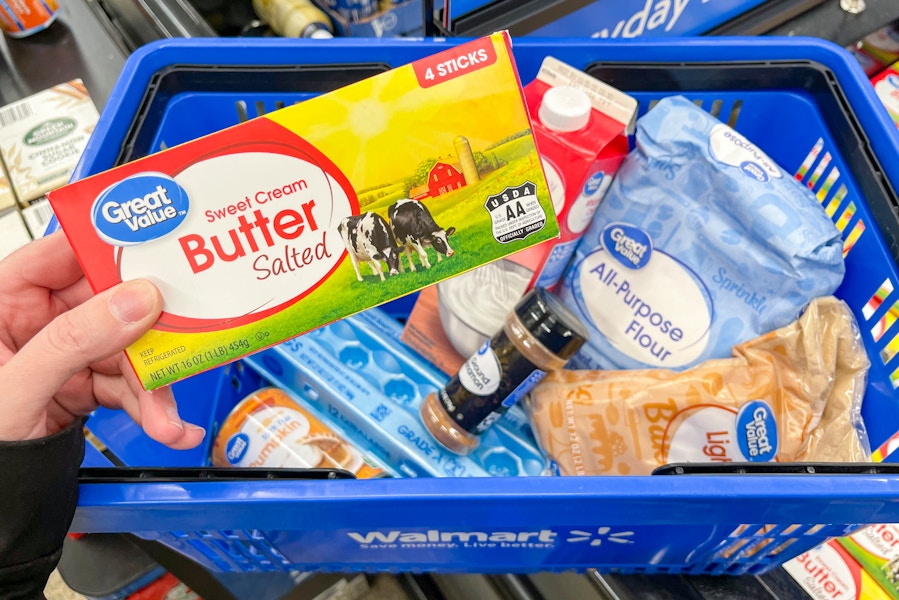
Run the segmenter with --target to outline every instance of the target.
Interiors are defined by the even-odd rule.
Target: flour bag
[[[844,270],[840,233],[809,190],[782,169],[751,142],[681,96],[664,99],[637,122],[636,147],[626,159],[577,250],[558,294],[590,328],[590,340],[568,364],[573,369],[687,368],[708,359],[728,357],[733,346],[794,321],[811,299],[832,294],[842,281]]]

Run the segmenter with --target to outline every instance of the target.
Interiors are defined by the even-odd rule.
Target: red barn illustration
[[[452,190],[459,188],[479,180],[479,176],[469,142],[464,136],[458,136],[453,142],[459,162],[439,161],[429,170],[427,182],[410,190],[411,199],[420,199],[430,197],[437,197]]]
[[[434,197],[441,195],[449,191],[463,187],[465,184],[465,180],[462,174],[455,166],[442,162],[438,162],[432,168],[428,177],[428,184],[429,196]]]

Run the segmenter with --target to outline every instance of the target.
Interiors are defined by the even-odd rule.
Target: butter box
[[[48,89],[0,108],[0,154],[5,163],[16,195],[23,209],[31,201],[68,182],[98,119],[98,113],[80,78]]]
[[[878,97],[895,123],[899,126],[899,72],[895,64],[870,79]]]
[[[166,304],[157,325],[126,351],[143,385],[150,390],[227,362],[557,236],[558,228],[524,103],[507,33],[498,32],[298,104],[74,183],[47,195],[95,293],[128,279],[149,278],[160,288]],[[409,190],[437,163],[446,165],[429,184],[427,193],[410,200]],[[470,182],[456,165],[474,165],[480,177]]]
[[[888,593],[888,597],[899,600],[899,524],[875,524],[867,527],[849,536],[837,539],[839,543],[880,585]]]
[[[835,540],[831,540],[786,562],[782,567],[814,600],[890,600],[893,596],[889,595]]]

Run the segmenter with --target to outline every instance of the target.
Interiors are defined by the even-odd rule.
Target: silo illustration
[[[463,136],[457,136],[454,141],[454,145],[459,161],[466,185],[471,184],[479,180],[479,176],[470,144],[467,138]]]

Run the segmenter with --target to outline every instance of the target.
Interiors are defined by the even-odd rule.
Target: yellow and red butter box
[[[894,64],[870,79],[878,97],[895,123],[899,126],[899,71]]]
[[[813,600],[890,600],[891,596],[882,588],[836,540],[831,540],[786,562],[783,567],[797,583]]]
[[[232,360],[558,236],[559,232],[506,32],[470,42],[270,114],[98,174],[50,193],[49,199],[95,293],[128,279],[147,278],[159,286],[165,309],[157,325],[126,351],[144,387],[153,389]],[[444,165],[435,182],[420,180],[437,163]],[[425,187],[413,200],[410,189]]]
[[[853,534],[837,540],[841,547],[853,557],[861,566],[888,593],[888,597],[899,600],[899,524],[875,524],[864,528]]]

